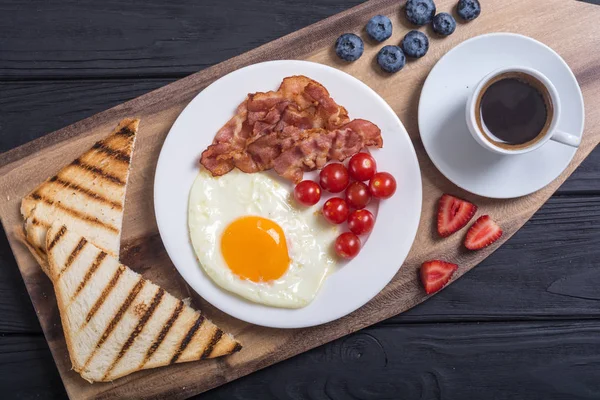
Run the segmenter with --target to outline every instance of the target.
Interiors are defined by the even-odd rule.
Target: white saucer
[[[450,51],[440,59],[429,75],[422,90],[419,107],[419,128],[424,147],[435,166],[454,184],[474,194],[492,198],[514,198],[532,193],[548,185],[567,168],[577,149],[550,141],[539,149],[523,155],[499,155],[483,148],[475,141],[469,132],[465,117],[465,109],[468,96],[480,80],[491,71],[504,67],[518,65],[536,69],[548,77],[554,84],[561,100],[562,114],[557,128],[580,137],[583,133],[584,121],[584,107],[582,94],[575,77],[565,61],[549,47],[535,40],[521,35],[506,33],[494,33],[480,36],[467,40]]]
[[[422,182],[416,154],[406,130],[391,107],[375,92],[359,80],[341,71],[324,65],[302,61],[273,61],[252,65],[235,71],[214,82],[195,97],[178,117],[165,140],[158,161],[155,178],[154,195],[155,214],[161,238],[174,265],[189,285],[208,302],[229,315],[253,324],[281,328],[297,328],[318,325],[343,317],[365,304],[380,292],[396,274],[409,252],[417,231],[421,212]],[[237,106],[250,92],[275,90],[285,76],[305,75],[323,84],[337,102],[347,108],[351,118],[362,118],[370,120],[381,128],[385,147],[372,151],[380,170],[392,173],[398,182],[398,189],[393,197],[379,203],[375,226],[359,255],[345,265],[341,264],[325,281],[312,303],[301,309],[288,309],[271,307],[247,301],[216,285],[200,266],[189,239],[187,218],[189,191],[199,172],[199,158],[201,153],[212,141],[217,130],[232,117]],[[289,191],[294,190],[290,182]]]

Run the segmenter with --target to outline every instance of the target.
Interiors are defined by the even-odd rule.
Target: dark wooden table
[[[600,399],[600,187],[600,151],[595,151],[539,212],[510,241],[478,267],[436,297],[406,313],[201,395],[200,399],[525,399]],[[108,1],[2,0],[0,4],[0,153],[305,26],[357,4],[360,0],[266,0]],[[65,398],[66,395],[3,232],[0,241],[0,398],[37,399]]]

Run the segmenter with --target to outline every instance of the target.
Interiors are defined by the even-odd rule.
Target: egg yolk
[[[268,219],[254,216],[246,216],[233,221],[225,230],[221,239],[221,251],[228,266],[232,272],[241,278],[256,282],[276,280],[286,272],[290,263],[285,236],[281,227],[276,223]]]

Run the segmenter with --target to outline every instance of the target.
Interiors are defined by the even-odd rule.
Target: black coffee
[[[506,145],[522,145],[530,142],[545,133],[548,128],[551,119],[552,107],[549,94],[543,84],[533,77],[523,73],[509,73],[495,78],[482,92],[480,99],[480,123],[494,136],[502,141]]]

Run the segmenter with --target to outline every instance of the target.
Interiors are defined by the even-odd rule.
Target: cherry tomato
[[[301,204],[306,206],[310,206],[314,205],[318,203],[321,197],[321,189],[317,183],[313,181],[308,180],[304,180],[296,185],[294,192],[294,196],[297,202]]]
[[[349,215],[348,220],[348,226],[351,232],[357,235],[361,235],[369,233],[373,228],[375,222],[375,218],[371,212],[367,210],[355,210]]]
[[[335,242],[335,250],[338,256],[346,259],[350,259],[355,257],[360,251],[361,243],[359,237],[354,234],[349,232],[346,232],[339,235]]]
[[[355,181],[348,186],[346,190],[346,200],[349,206],[356,209],[363,209],[370,202],[371,198],[371,194],[368,187],[365,183],[361,182]]]
[[[332,193],[337,193],[342,191],[348,186],[349,180],[348,170],[343,166],[345,165],[338,163],[327,164],[321,171],[320,174],[320,184],[322,188]]]
[[[366,181],[372,178],[376,171],[376,163],[374,158],[370,154],[366,153],[356,153],[350,160],[348,165],[348,169],[350,177],[358,181]]]
[[[381,199],[386,199],[390,197],[395,193],[396,189],[396,182],[394,177],[390,174],[386,172],[377,172],[370,181],[369,186],[370,191],[373,197]]]
[[[349,208],[347,204],[343,199],[334,197],[326,201],[323,207],[322,213],[327,221],[334,224],[340,224],[348,219],[349,212]]]

